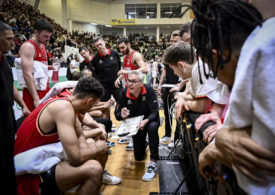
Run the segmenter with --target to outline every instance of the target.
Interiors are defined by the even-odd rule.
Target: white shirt
[[[76,67],[78,68],[71,68],[70,66],[70,69],[71,73],[76,72],[78,70],[80,63],[77,61],[73,59],[70,64],[71,64]]]
[[[229,107],[225,121],[224,126],[229,127],[242,128],[250,126],[252,127],[252,139],[261,145],[271,150],[275,151],[275,104],[274,100],[275,94],[275,35],[274,31],[275,27],[275,16],[263,23],[262,27],[257,27],[250,35],[245,42],[242,48],[236,71],[235,79],[231,94]],[[235,168],[234,170],[237,176],[238,182],[241,188],[249,194],[257,195],[262,194],[275,194],[275,177],[268,177],[262,174],[262,178],[267,178],[270,183],[266,186],[260,185],[252,181],[242,174]]]
[[[152,65],[151,63],[147,63],[147,69],[148,73],[151,73]]]
[[[190,93],[196,98],[200,98],[207,97],[217,104],[222,104],[224,105],[228,103],[229,99],[229,91],[227,86],[221,82],[214,78],[210,77],[207,79],[204,74],[203,67],[203,62],[199,59],[194,65],[193,69],[192,70],[192,76],[190,80]],[[207,64],[206,63],[204,64],[206,71],[207,73],[209,69]],[[200,81],[199,70],[199,66],[200,68],[201,78],[203,83],[201,85]]]
[[[152,77],[156,77],[157,75],[157,64],[158,66],[157,62],[153,62],[152,67]]]

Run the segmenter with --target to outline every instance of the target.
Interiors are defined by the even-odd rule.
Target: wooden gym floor
[[[147,157],[145,161],[135,161],[133,151],[126,151],[125,148],[128,144],[116,144],[117,139],[109,140],[115,142],[115,146],[111,147],[112,153],[109,157],[106,166],[106,170],[113,175],[120,177],[122,180],[122,184],[112,186],[108,185],[103,185],[101,189],[102,195],[147,195],[151,192],[159,192],[159,184],[158,175],[150,182],[146,182],[142,181],[142,177],[146,169],[150,162],[150,153],[148,148],[147,153]],[[115,126],[118,127],[120,122],[116,121],[116,120],[113,114],[113,108],[111,111],[111,118]],[[159,137],[161,138],[164,134],[165,130],[164,129],[164,121],[159,129]],[[160,117],[163,117],[163,110],[160,110]]]

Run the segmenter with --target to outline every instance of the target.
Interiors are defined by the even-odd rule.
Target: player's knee
[[[89,178],[93,178],[93,179],[97,178],[101,178],[103,174],[103,169],[101,165],[98,161],[94,160],[91,160],[87,161],[84,165],[84,170],[83,170],[87,177]]]

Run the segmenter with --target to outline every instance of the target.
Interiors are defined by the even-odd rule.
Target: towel
[[[63,89],[68,88],[74,88],[76,85],[78,81],[66,81],[62,82],[56,83],[44,97],[44,98],[40,100],[40,104],[45,102],[52,97],[60,93]]]
[[[48,66],[38,61],[34,61],[33,72],[34,81],[36,89],[39,90],[43,91],[46,90],[49,77],[48,76]],[[15,65],[18,82],[19,85],[24,88],[27,87],[24,79],[23,74],[21,62],[21,58],[16,58],[14,64]]]
[[[31,149],[16,155],[14,158],[14,160],[16,175],[31,174],[39,174],[44,172],[48,170],[55,165],[62,161],[66,159],[66,155],[62,145],[61,142],[56,142],[58,143],[54,143],[41,146]]]

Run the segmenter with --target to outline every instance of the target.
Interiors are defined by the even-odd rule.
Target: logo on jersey
[[[113,60],[113,57],[111,55],[110,60]]]
[[[99,64],[102,64],[104,62],[101,60],[100,59]]]
[[[146,99],[146,97],[144,95],[142,98],[142,101],[145,101]]]
[[[128,105],[133,103],[131,101],[130,99],[129,99],[127,103]]]

